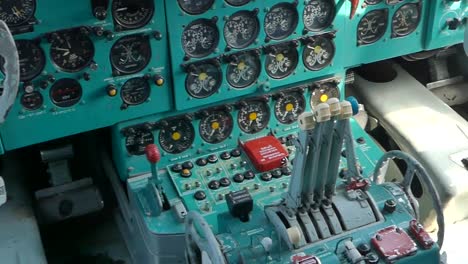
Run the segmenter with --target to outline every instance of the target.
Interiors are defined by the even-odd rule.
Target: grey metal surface
[[[341,215],[345,215],[347,217],[343,217],[343,225],[346,230],[350,230],[354,229],[373,223],[377,221],[376,217],[373,212],[372,207],[366,199],[361,199],[360,203],[356,203],[356,202],[343,195],[338,195],[334,197],[334,203],[337,209]],[[356,194],[356,198],[358,197]]]

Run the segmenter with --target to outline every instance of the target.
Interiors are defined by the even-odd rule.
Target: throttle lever
[[[359,4],[359,0],[348,0],[351,2],[351,6],[350,19],[351,20],[353,19],[355,15]]]
[[[3,85],[3,93],[0,99],[0,124],[4,123],[6,118],[14,103],[18,93],[19,84],[20,80],[20,74],[19,57],[15,42],[13,37],[7,25],[4,21],[0,20],[0,47],[2,47],[0,50],[0,56],[2,56],[4,60],[4,64],[3,66],[5,78]]]

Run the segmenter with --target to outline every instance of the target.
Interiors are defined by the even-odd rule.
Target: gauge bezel
[[[322,103],[319,99],[318,103],[314,98],[316,94],[316,92],[321,90],[323,89],[327,89],[337,93],[338,96],[336,98],[340,99],[341,95],[341,91],[337,83],[333,82],[325,82],[321,83],[317,83],[317,85],[312,88],[310,95],[310,106],[313,111],[316,107],[316,106]],[[327,99],[333,98],[334,97],[328,96],[327,95]],[[326,92],[321,92],[322,96]],[[327,88],[322,88],[325,86]]]
[[[150,144],[154,144],[155,142],[155,138],[153,133],[149,130],[142,128],[135,128],[135,132],[131,135],[128,135],[125,139],[125,147],[127,151],[127,153],[133,156],[141,156],[145,154],[145,147]],[[140,144],[135,144],[129,145],[129,139],[132,137],[137,138],[135,137],[140,137],[142,138],[147,136],[148,134],[151,135],[150,142],[148,143],[144,146]],[[139,149],[135,150],[137,151],[129,149],[130,146],[137,148]]]
[[[147,0],[149,5],[149,7],[148,7],[150,11],[147,16],[136,24],[133,25],[121,20],[116,14],[116,6],[118,2],[125,1],[123,0],[114,0],[112,1],[111,10],[112,16],[115,23],[116,24],[120,26],[124,29],[132,30],[133,29],[138,29],[144,27],[149,24],[149,23],[153,18],[155,12],[155,8],[154,3],[152,0]]]
[[[242,10],[237,12],[230,16],[228,20],[225,23],[223,29],[223,34],[225,42],[228,47],[228,48],[237,49],[243,49],[253,44],[257,39],[260,33],[260,21],[257,15],[259,11],[252,11]],[[252,18],[254,20],[255,26],[254,32],[251,36],[246,42],[241,45],[232,45],[233,43],[227,39],[227,29],[228,23],[230,23],[231,22],[233,18],[237,18],[239,17],[242,19],[246,17]],[[237,40],[237,35],[235,36],[236,40]]]
[[[302,107],[302,111],[296,116],[300,117],[299,116],[306,111],[307,104],[306,99],[304,95],[301,91],[291,91],[289,92],[285,92],[284,94],[280,94],[274,104],[274,113],[276,120],[280,123],[284,125],[290,125],[296,122],[297,118],[293,120],[289,121],[286,121],[279,117],[279,114],[277,110],[279,109],[279,105],[281,102],[281,100],[283,100],[288,97],[293,97],[298,101],[299,105],[299,107]]]
[[[266,56],[264,64],[265,64],[265,71],[268,76],[276,80],[282,80],[287,78],[291,76],[297,68],[299,65],[299,52],[297,48],[294,44],[293,46],[291,42],[287,43],[284,43],[271,46],[267,47],[266,50]],[[279,53],[284,54],[285,50],[292,51],[293,57],[294,58],[291,69],[285,72],[284,74],[275,76],[271,74],[271,72],[268,68],[271,63],[268,63],[268,59],[274,61],[278,55]],[[272,47],[278,48],[278,50],[282,50],[275,54],[275,58],[271,58],[270,54],[267,50]]]
[[[21,1],[30,1],[32,4],[32,12],[28,14],[19,22],[13,24],[9,24],[7,23],[8,26],[13,28],[16,27],[21,26],[28,22],[29,21],[31,21],[33,17],[34,17],[37,10],[37,1],[35,0],[19,0]],[[18,0],[14,0],[17,1],[19,1]]]
[[[151,86],[148,80],[143,77],[135,77],[127,80],[122,86],[120,90],[120,96],[122,100],[125,104],[129,106],[133,106],[140,105],[144,103],[150,98],[151,94]],[[125,95],[124,97],[124,92],[128,92],[125,88],[130,85],[131,82],[138,82],[136,81],[141,82],[139,81],[143,82],[140,84],[144,84],[144,89],[143,91],[145,92],[143,97],[137,101],[130,101]],[[130,88],[134,89],[134,86]]]
[[[174,118],[163,121],[166,122],[166,126],[164,126],[160,128],[158,138],[159,144],[163,150],[167,153],[172,154],[179,154],[184,152],[191,148],[195,140],[196,135],[195,133],[195,129],[191,121],[183,117],[181,118]],[[187,125],[190,130],[189,132],[191,133],[187,146],[183,146],[182,148],[174,148],[174,150],[170,150],[166,148],[166,144],[162,142],[163,133],[168,127],[175,126],[179,127],[181,122],[186,123],[183,125]]]
[[[253,0],[241,0],[241,3],[237,4],[235,4],[231,1],[233,0],[225,0],[226,3],[231,6],[238,7],[243,6],[247,4]]]
[[[421,11],[422,11],[421,7],[421,3],[417,2],[419,3],[407,3],[398,8],[393,15],[391,23],[392,37],[393,38],[400,38],[408,36],[416,31],[420,24],[421,20]],[[408,31],[404,32],[404,34],[402,34],[398,33],[395,29],[395,16],[404,8],[409,6],[414,6],[415,10],[417,10],[418,14],[417,22],[416,23],[413,28],[412,28]]]
[[[284,2],[275,5],[271,7],[271,8],[265,15],[263,23],[263,30],[267,37],[267,39],[278,40],[282,40],[287,38],[294,34],[295,30],[296,31],[299,24],[299,14],[298,12],[295,4]],[[292,26],[287,29],[289,30],[284,32],[279,36],[270,35],[266,29],[267,24],[266,21],[269,15],[274,9],[280,8],[282,7],[290,10],[294,13],[292,18],[293,22]]]
[[[388,20],[389,14],[389,10],[386,8],[382,9],[376,9],[369,12],[363,16],[357,25],[356,32],[358,46],[366,45],[369,45],[377,42],[383,38],[387,32],[388,30],[389,24]],[[383,26],[384,29],[381,34],[377,35],[377,37],[373,38],[371,41],[363,40],[360,35],[360,27],[363,22],[364,19],[371,15],[372,14],[378,14],[377,17],[382,18],[383,16],[382,22],[385,22],[385,26]]]
[[[185,27],[184,28],[181,38],[182,48],[186,56],[190,58],[201,58],[206,57],[213,53],[218,47],[220,42],[220,34],[219,30],[217,26],[217,19],[213,18],[213,19],[200,18],[195,20],[191,22]],[[189,52],[185,44],[185,35],[188,30],[192,30],[191,28],[197,25],[202,25],[209,26],[209,28],[213,29],[215,39],[214,40],[214,41],[209,49],[204,49],[203,53],[199,53]],[[196,46],[197,48],[199,44],[197,42]]]
[[[49,94],[49,96],[53,104],[59,107],[64,108],[71,107],[79,103],[81,100],[83,96],[83,88],[81,84],[77,80],[69,78],[64,78],[59,80],[58,80],[54,83],[50,89]],[[72,84],[78,86],[73,88],[78,88],[79,94],[79,96],[72,99],[73,100],[61,101],[57,101],[55,97],[54,99],[53,93],[56,89],[61,88],[66,85],[70,85]]]
[[[235,68],[230,63],[227,65],[226,70],[226,80],[230,86],[236,89],[240,89],[240,90],[249,88],[257,82],[260,76],[262,68],[261,63],[260,56],[254,52],[240,52],[242,53],[234,54],[240,57],[243,56],[250,56],[255,64],[257,71],[254,76],[254,77],[250,82],[245,84],[246,85],[239,85],[232,82],[232,78],[230,78],[231,68]]]
[[[331,65],[335,57],[336,53],[336,46],[332,38],[331,38],[324,36],[317,36],[311,38],[310,42],[306,43],[304,47],[302,55],[302,59],[304,66],[307,69],[311,71],[320,71]],[[320,67],[315,67],[311,66],[306,62],[308,57],[310,53],[311,52],[307,53],[308,49],[314,52],[314,50],[307,46],[311,43],[315,43],[321,41],[319,40],[326,41],[331,45],[329,46],[333,49],[332,50],[327,52],[331,53],[331,58],[324,64],[320,64],[319,63]]]
[[[269,105],[266,101],[260,99],[258,100],[250,100],[245,102],[245,105],[241,106],[238,111],[237,118],[238,127],[239,127],[241,131],[247,134],[256,134],[262,131],[266,128],[268,127],[271,117],[271,111]],[[247,107],[254,105],[255,104],[261,104],[262,108],[264,108],[265,112],[263,114],[267,115],[265,120],[264,125],[257,130],[252,131],[248,128],[244,127],[242,123],[241,116],[244,108]]]
[[[306,25],[305,21],[306,21],[305,17],[306,13],[306,8],[314,3],[316,3],[316,1],[312,1],[304,5],[304,8],[302,16],[303,17],[304,25],[305,30],[312,32],[319,32],[330,27],[333,23],[335,19],[336,15],[336,4],[334,0],[319,0],[331,5],[331,13],[327,14],[328,18],[326,23],[322,26],[321,27],[313,28],[309,26]]]
[[[221,66],[219,62],[212,60],[208,60],[193,64],[194,69],[199,69],[202,67],[209,65],[216,69],[216,77],[213,78],[217,80],[218,80],[216,85],[214,89],[213,89],[208,93],[201,96],[198,94],[193,93],[189,88],[190,84],[190,74],[192,74],[190,69],[188,70],[186,74],[185,83],[185,89],[188,94],[189,95],[194,98],[198,99],[202,99],[210,97],[216,93],[218,92],[221,87],[223,80],[223,74]],[[190,68],[190,66],[186,67]]]
[[[207,111],[206,116],[205,116],[200,119],[199,126],[199,132],[200,136],[206,143],[213,144],[219,144],[223,142],[229,138],[231,136],[234,129],[234,119],[231,113],[227,111],[223,110],[212,110],[208,112]],[[226,131],[225,136],[219,139],[212,140],[206,137],[206,136],[203,131],[203,127],[202,127],[205,121],[209,118],[213,116],[214,115],[221,115],[225,118],[226,118],[229,123],[229,127],[227,129],[227,133]]]
[[[120,74],[127,75],[134,74],[142,71],[148,66],[151,61],[152,57],[152,49],[149,37],[147,35],[139,34],[130,35],[124,36],[119,39],[115,42],[111,48],[110,55],[110,59],[112,67],[116,71]],[[136,68],[132,70],[128,70],[117,64],[114,59],[115,50],[117,47],[117,45],[121,45],[123,41],[126,45],[130,40],[138,38],[146,47],[140,47],[140,49],[145,48],[147,54],[140,53],[139,55],[143,55],[145,59],[145,63],[141,64]]]
[[[39,109],[43,106],[44,102],[44,98],[42,94],[38,91],[34,91],[31,93],[23,93],[23,94],[20,99],[20,103],[23,108],[29,111],[35,111]],[[27,96],[34,96],[32,95],[38,96],[39,99],[40,97],[40,104],[35,105],[35,107],[30,107],[25,105],[24,100]]]
[[[205,8],[201,9],[198,11],[190,11],[183,7],[182,3],[181,5],[181,0],[177,0],[178,5],[181,10],[187,14],[192,15],[200,15],[206,12],[213,7],[215,0],[208,0],[207,4]],[[198,0],[193,0],[196,1]]]

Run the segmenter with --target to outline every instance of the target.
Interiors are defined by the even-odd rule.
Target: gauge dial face
[[[234,6],[241,6],[246,4],[252,1],[253,0],[225,0],[229,5]]]
[[[193,126],[191,122],[186,119],[169,120],[166,127],[165,125],[160,131],[159,137],[159,141],[161,146],[167,153],[176,154],[183,152],[191,147],[194,141],[195,137],[195,131]]]
[[[320,84],[320,86],[315,88],[312,93],[311,98],[311,105],[312,109],[315,109],[317,105],[322,104],[320,103],[325,103],[331,98],[340,98],[340,93],[339,89],[336,84],[330,83],[323,83],[325,84]]]
[[[112,4],[112,14],[114,19],[117,24],[124,28],[129,29],[135,29],[143,27],[148,24],[153,16],[154,12],[154,5],[152,0],[141,0],[137,1],[131,0],[114,0]]]
[[[199,127],[201,137],[207,142],[213,144],[221,143],[225,140],[231,135],[233,128],[233,119],[230,113],[223,111],[212,111],[205,117],[201,119]]]
[[[235,60],[229,63],[226,74],[227,74],[227,81],[232,87],[242,89],[250,86],[256,82],[260,74],[261,65],[259,57],[255,54],[249,53],[242,53],[244,54],[237,55]]]
[[[266,57],[265,66],[267,74],[272,78],[277,79],[282,79],[287,77],[292,74],[297,67],[298,63],[298,52],[296,48],[292,45],[278,45],[271,49],[268,53]]]
[[[204,57],[210,54],[217,48],[219,41],[219,33],[218,29],[216,25],[212,20],[204,19],[199,19],[194,21],[186,27],[183,33],[182,40],[182,45],[186,55],[191,57],[198,58]]]
[[[21,25],[29,21],[33,17],[36,10],[36,0],[2,0],[0,3],[0,20],[3,20],[8,26],[13,27]]]
[[[380,10],[374,10],[366,14],[361,20],[358,25],[357,38],[358,36],[358,44],[361,45],[371,44],[377,41],[383,37],[386,31],[388,22],[387,23],[388,18],[388,14],[387,10],[382,9]]]
[[[20,73],[20,82],[29,81],[41,74],[44,69],[46,60],[44,52],[40,46],[33,41],[27,40],[17,40],[15,41],[18,52],[19,57]],[[4,71],[4,59],[0,56],[0,68],[3,73]]]
[[[151,59],[152,52],[150,43],[148,37],[144,35],[129,35],[131,36],[126,36],[118,40],[113,46],[111,50],[111,62],[114,69],[123,74],[133,74],[142,71],[149,63]]]
[[[208,62],[196,65],[193,65],[187,74],[185,82],[185,86],[187,91],[192,97],[200,99],[209,97],[218,91],[221,85],[222,81],[222,71],[220,66],[215,63],[211,62]]]
[[[311,1],[305,6],[303,15],[304,25],[307,30],[315,32],[325,29],[331,25],[333,21],[335,14],[335,5],[334,0],[319,0],[317,1]]]
[[[403,6],[396,11],[392,20],[392,32],[394,37],[403,37],[408,35],[415,31],[418,26],[420,19],[420,10],[418,4],[414,4],[410,3]]]
[[[384,0],[365,0],[365,3],[368,5],[375,5],[380,3]]]
[[[295,30],[298,24],[298,13],[296,8],[293,4],[285,3],[281,3],[272,7],[270,11],[266,15],[264,21],[264,29],[267,35],[270,39],[279,40],[286,38],[292,34]]]
[[[145,78],[141,77],[137,77],[128,80],[121,88],[121,97],[124,103],[128,105],[138,105],[143,103],[150,97],[151,89],[149,82]]]
[[[213,6],[214,0],[177,0],[180,7],[183,11],[189,14],[194,15],[198,15],[204,13]]]
[[[26,109],[32,111],[39,109],[43,104],[43,97],[40,92],[35,91],[31,93],[27,93],[23,94],[20,100],[21,101],[21,105]]]
[[[75,79],[65,78],[66,79],[61,79],[57,81],[53,85],[50,90],[50,97],[52,101],[56,106],[63,107],[70,107],[76,104],[81,100],[83,91],[82,92],[82,87],[80,83]]]
[[[84,34],[79,33],[79,30],[73,30],[69,31],[59,32],[53,35],[50,51],[50,55],[52,60],[59,69],[66,72],[77,72],[82,70],[88,66],[92,62],[95,52],[95,48],[91,39]]]
[[[260,24],[255,12],[245,11],[239,11],[231,16],[224,26],[224,35],[226,42],[229,47],[237,49],[241,49],[246,47],[252,44],[256,39],[259,33]]]
[[[295,122],[298,118],[305,110],[306,104],[304,96],[299,92],[293,92],[280,96],[276,102],[275,107],[275,115],[278,121],[283,124],[291,124]]]
[[[153,144],[154,144],[154,137],[152,132],[146,129],[135,129],[135,132],[131,135],[126,138],[126,143],[125,141],[126,148],[129,154],[137,156],[141,156],[141,155],[145,154],[145,149],[148,145]]]
[[[245,105],[239,109],[238,118],[238,122],[240,129],[246,133],[252,134],[257,133],[261,131],[267,127],[270,117],[270,111],[268,106],[266,102],[262,101],[250,101]]]
[[[331,39],[324,37],[320,36],[315,38],[309,43],[305,46],[303,53],[303,60],[304,64],[309,70],[313,71],[317,71],[321,70],[330,65],[334,57],[335,53],[335,47]]]

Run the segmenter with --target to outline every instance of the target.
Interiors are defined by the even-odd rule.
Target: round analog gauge
[[[82,70],[92,62],[95,52],[94,44],[90,38],[84,34],[82,34],[76,30],[61,32],[53,34],[50,52],[51,59],[60,70],[67,72],[77,72]]]
[[[249,101],[243,106],[239,109],[238,118],[238,123],[241,130],[247,133],[252,134],[257,133],[267,127],[270,117],[270,111],[268,106],[266,102],[262,101]]]
[[[177,0],[179,5],[183,11],[189,14],[194,15],[198,15],[203,13],[207,11],[211,8],[214,2],[214,0]]]
[[[21,101],[21,105],[26,109],[32,111],[39,109],[43,104],[43,97],[40,92],[36,91],[35,91],[31,93],[24,93],[21,98],[20,101]]]
[[[313,90],[311,97],[311,105],[312,109],[315,109],[317,105],[321,103],[325,103],[331,98],[340,98],[340,93],[339,88],[335,85],[337,84],[329,83],[323,83],[325,84],[321,84]]]
[[[307,30],[315,32],[323,30],[330,26],[333,22],[335,14],[335,5],[334,0],[319,0],[317,1],[312,1],[305,5],[303,16],[304,25]]]
[[[126,143],[125,141],[126,148],[129,154],[137,156],[141,156],[141,155],[145,154],[145,148],[150,144],[154,144],[154,137],[152,132],[146,129],[135,129],[135,132],[131,135],[126,138]]]
[[[189,120],[185,119],[178,119],[167,121],[167,125],[162,128],[159,135],[159,141],[161,146],[167,153],[176,154],[183,152],[191,147],[194,141],[195,137],[195,133],[194,128],[192,124]]]
[[[52,101],[56,106],[63,107],[70,107],[76,104],[81,100],[83,91],[80,83],[76,79],[64,78],[66,79],[61,79],[57,81],[53,85],[50,90],[50,97]]]
[[[293,73],[296,68],[298,64],[298,52],[296,48],[292,45],[281,45],[272,47],[267,53],[265,64],[266,71],[268,75],[272,78],[277,79],[282,79],[287,77]]]
[[[239,11],[231,16],[226,23],[224,27],[224,35],[227,45],[232,48],[241,49],[246,47],[252,44],[256,39],[259,33],[259,29],[260,25],[257,16],[257,12],[243,11]]]
[[[369,44],[373,43],[377,41],[384,36],[387,28],[388,12],[383,9],[379,10],[374,10],[366,14],[361,20],[358,25],[357,35],[358,39],[358,44],[362,45],[365,44]]]
[[[365,0],[365,3],[368,5],[375,5],[380,3],[384,0]]]
[[[21,25],[29,21],[33,17],[36,10],[36,0],[2,0],[0,3],[0,20],[3,20],[8,26],[13,27]]]
[[[278,121],[283,124],[291,124],[295,122],[298,118],[305,110],[306,104],[304,96],[299,92],[295,92],[286,94],[280,96],[276,102],[275,107],[275,115]]]
[[[125,74],[133,74],[142,71],[150,62],[152,53],[150,43],[148,37],[144,35],[129,35],[131,36],[126,36],[118,40],[113,46],[111,50],[111,62],[114,69],[120,73]]]
[[[303,54],[303,62],[306,67],[307,68],[312,71],[317,71],[321,70],[330,65],[334,57],[335,53],[335,47],[331,39],[324,37],[320,36],[312,39],[312,41],[307,44],[304,49]]]
[[[219,33],[218,29],[216,25],[212,20],[204,19],[198,19],[189,24],[185,29],[182,38],[182,42],[183,48],[187,56],[198,58],[204,57],[208,55],[214,51],[217,47],[219,42]]]
[[[271,39],[279,40],[286,38],[292,34],[295,30],[298,24],[298,13],[295,5],[288,3],[281,3],[272,7],[270,11],[266,15],[264,21],[264,29],[267,35]]]
[[[192,97],[200,99],[209,97],[218,91],[221,85],[222,81],[222,71],[220,67],[217,63],[213,62],[205,62],[205,63],[194,65],[189,69],[185,82],[185,86],[187,91]]]
[[[143,27],[148,24],[153,16],[154,11],[154,7],[153,0],[141,0],[137,1],[133,0],[113,0],[112,7],[112,14],[115,21],[119,25],[127,29],[135,29]]]
[[[233,119],[230,113],[223,111],[212,111],[205,117],[201,119],[199,127],[201,137],[208,143],[215,144],[220,143],[227,139],[231,135],[233,128]]]
[[[124,103],[128,105],[138,105],[143,103],[150,97],[151,89],[149,82],[144,78],[140,77],[136,77],[128,80],[121,88],[121,97]]]
[[[234,55],[235,59],[232,59],[227,68],[227,81],[232,87],[242,89],[250,86],[257,81],[260,74],[261,63],[259,58],[256,54],[250,53],[244,53],[239,55]]]
[[[392,21],[392,32],[395,37],[401,37],[406,36],[410,34],[415,31],[418,26],[420,19],[420,10],[418,4],[414,4],[410,3],[411,4],[406,4],[399,8],[394,15]]]
[[[241,6],[246,4],[252,1],[253,0],[225,0],[229,5],[234,6]]]
[[[15,41],[18,52],[19,57],[20,73],[20,80],[24,82],[25,81],[29,81],[41,74],[44,69],[46,60],[44,52],[40,46],[33,41],[27,40],[17,40]],[[4,61],[2,57],[0,57],[1,71],[4,72]]]

